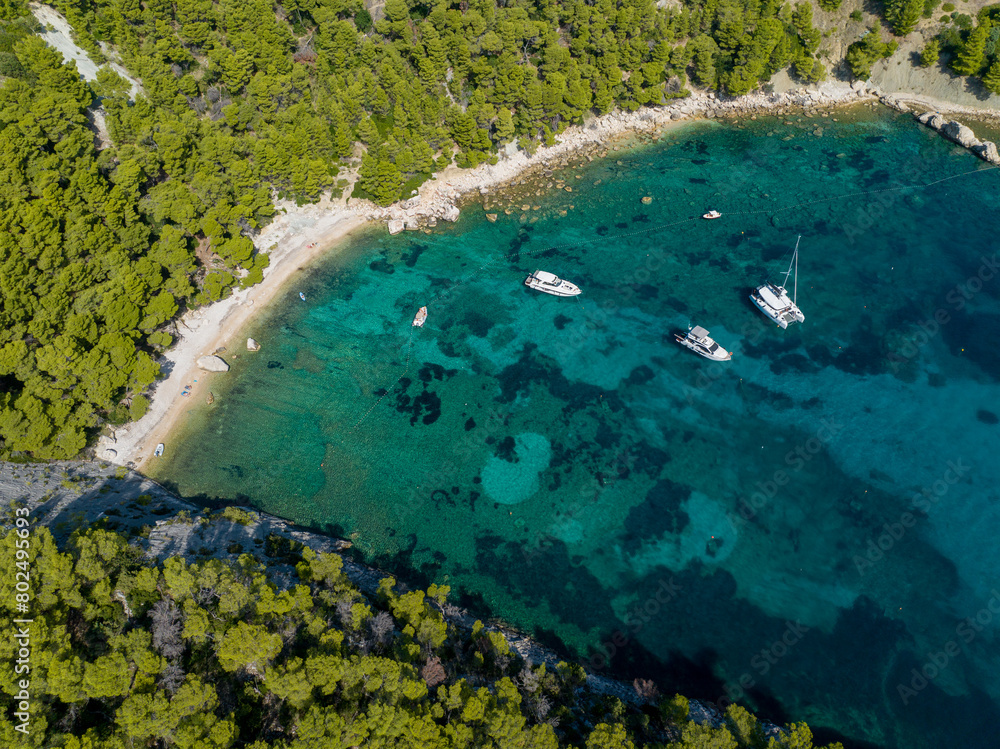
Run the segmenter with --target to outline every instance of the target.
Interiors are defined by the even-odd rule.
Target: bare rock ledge
[[[227,372],[230,368],[228,364],[218,356],[210,355],[208,356],[203,356],[197,359],[196,363],[198,367],[206,371],[213,372]]]

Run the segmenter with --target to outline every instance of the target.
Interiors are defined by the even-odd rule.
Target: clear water
[[[733,697],[777,721],[808,720],[822,738],[887,747],[992,746],[1000,721],[1000,593],[1000,460],[1000,307],[994,258],[1000,174],[903,116],[862,111],[826,118],[687,125],[652,143],[556,174],[572,187],[520,198],[493,224],[473,205],[456,225],[429,234],[369,232],[302,277],[246,330],[264,349],[230,359],[233,372],[212,382],[216,404],[193,408],[158,475],[187,495],[249,500],[269,512],[351,539],[367,559],[418,584],[447,581],[476,613],[497,615],[608,674],[654,676],[663,688],[710,700]],[[766,278],[780,282],[798,234],[801,238],[798,298],[807,322],[782,332],[750,305],[748,291]],[[672,341],[690,323],[703,325],[737,356],[723,365],[701,359]],[[527,290],[521,281],[538,267],[579,283],[583,296],[563,300]],[[427,304],[430,318],[422,330],[409,325],[418,307]],[[718,222],[695,219],[710,207],[724,212]]]

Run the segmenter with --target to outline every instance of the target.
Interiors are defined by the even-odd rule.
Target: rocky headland
[[[381,580],[391,575],[358,561],[348,540],[331,537],[245,506],[201,507],[177,496],[156,482],[132,470],[101,461],[62,461],[47,463],[0,463],[0,527],[13,528],[15,507],[28,507],[32,526],[46,526],[61,548],[75,531],[96,526],[123,534],[151,560],[163,561],[174,556],[193,562],[215,559],[232,562],[245,553],[266,565],[268,577],[282,590],[296,582],[296,551],[305,546],[319,552],[334,553],[342,557],[344,574],[366,595],[374,599]],[[554,667],[563,657],[501,622],[489,622],[486,628],[503,634],[512,649],[528,662]],[[637,707],[645,702],[640,686],[589,673],[586,686],[596,693],[610,695]],[[724,724],[721,706],[691,700],[690,718],[700,723]],[[439,608],[448,621],[461,629],[471,630],[477,618],[464,609],[446,603]],[[761,721],[769,736],[782,731],[778,726]],[[406,590],[405,580],[398,588]]]

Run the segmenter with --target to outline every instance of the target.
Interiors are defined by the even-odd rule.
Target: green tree
[[[910,33],[915,27],[923,12],[926,0],[885,0],[885,16],[894,33],[899,36],[904,36]]]
[[[922,67],[930,67],[938,62],[941,55],[941,47],[939,38],[935,37],[927,42],[920,55],[920,63]]]
[[[961,75],[977,75],[984,66],[986,59],[985,51],[991,27],[989,19],[983,19],[970,33],[952,64],[953,69]]]

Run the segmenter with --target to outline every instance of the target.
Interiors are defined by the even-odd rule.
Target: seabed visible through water
[[[335,257],[311,270],[246,329],[263,347],[234,361],[231,373],[213,382],[215,404],[194,409],[156,477],[173,483],[182,494],[250,500],[264,510],[353,540],[368,560],[417,584],[448,581],[461,605],[504,619],[606,674],[654,677],[662,688],[705,699],[737,698],[773,721],[807,720],[821,739],[888,747],[988,746],[1000,725],[1000,648],[996,643],[1000,502],[1000,320],[996,252],[1000,174],[905,117],[882,110],[837,118],[761,118],[742,127],[706,122],[671,130],[658,142],[564,172],[573,189],[531,198],[538,209],[488,220],[475,207],[432,235],[364,232]],[[807,320],[783,332],[764,318],[747,299],[752,286],[782,277],[797,236],[801,239],[798,298]],[[723,365],[700,359],[671,340],[691,323],[703,326],[736,357]],[[563,300],[525,289],[524,276],[540,267],[581,285],[582,296]],[[430,308],[426,326],[415,330],[410,320],[423,304]],[[711,207],[724,213],[718,222],[695,219]],[[935,657],[954,651],[929,679]]]

